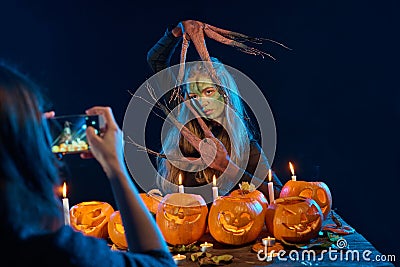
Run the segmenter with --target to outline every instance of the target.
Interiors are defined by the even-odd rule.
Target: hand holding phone
[[[85,111],[89,115],[98,115],[104,120],[104,124],[102,128],[101,136],[96,135],[93,128],[88,128],[87,133],[88,140],[91,145],[91,154],[101,165],[109,178],[117,176],[120,171],[127,172],[124,160],[124,148],[123,133],[116,122],[110,107],[99,106],[95,106]],[[81,158],[86,158],[85,153],[81,153]]]

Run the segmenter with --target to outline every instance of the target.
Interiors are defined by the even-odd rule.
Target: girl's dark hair
[[[15,69],[0,62],[0,197],[1,235],[6,233],[22,237],[59,226],[62,217],[60,201],[56,194],[60,184],[58,169],[60,164],[51,151],[51,141],[46,120],[43,115],[43,100],[38,86],[27,77]]]

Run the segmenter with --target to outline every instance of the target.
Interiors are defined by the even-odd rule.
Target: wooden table
[[[344,238],[348,245],[347,249],[337,249],[331,248],[331,251],[322,249],[314,250],[316,256],[311,255],[311,249],[307,250],[295,248],[284,246],[285,254],[276,257],[271,261],[260,261],[256,252],[252,250],[253,245],[257,243],[261,243],[261,239],[269,235],[265,228],[256,241],[244,246],[231,246],[220,244],[207,232],[197,243],[211,242],[214,246],[209,252],[213,255],[219,255],[228,254],[233,256],[233,260],[228,264],[222,264],[226,266],[315,266],[395,266],[389,261],[384,262],[375,260],[383,255],[357,231],[351,234],[340,236]],[[193,262],[189,256],[194,252],[183,253],[187,259],[178,266],[200,266],[199,262]],[[343,219],[338,216],[339,220],[345,225],[349,225]],[[332,223],[331,219],[327,219],[323,224]],[[357,261],[357,254],[359,259]],[[297,252],[299,256],[297,258]]]

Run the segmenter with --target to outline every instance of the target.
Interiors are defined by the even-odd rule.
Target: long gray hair
[[[232,161],[245,169],[245,164],[243,167],[243,159],[244,155],[248,155],[249,145],[249,141],[253,139],[253,131],[236,83],[232,76],[221,62],[217,58],[212,58],[212,67],[214,68],[220,84],[216,84],[218,90],[223,97],[225,105],[224,114],[226,125],[222,125],[224,130],[216,137],[222,142],[230,155]],[[161,153],[167,155],[200,156],[184,138],[179,132],[178,127],[171,127],[167,133],[162,143],[162,149]],[[173,185],[178,183],[178,175],[184,171],[168,160],[168,158],[158,158],[158,185],[164,192],[168,193],[174,190],[175,186]],[[189,89],[188,82],[189,78],[197,76],[206,77],[210,77],[208,71],[202,61],[186,63],[186,68],[183,85],[183,94],[187,93]],[[193,115],[186,105],[181,104],[179,111],[176,115],[176,119],[187,127],[195,134],[201,138],[205,138],[196,120],[193,120]],[[206,182],[209,183],[214,172],[218,177],[220,173],[210,168],[207,168]]]

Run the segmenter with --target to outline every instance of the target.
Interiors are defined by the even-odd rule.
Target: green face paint
[[[219,92],[215,85],[209,77],[205,76],[196,76],[188,79],[189,86],[189,97],[197,100],[203,112],[207,118],[215,120],[221,122],[224,116],[225,104],[222,96]]]

